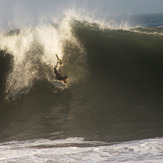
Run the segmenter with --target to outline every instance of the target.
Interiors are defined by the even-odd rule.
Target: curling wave
[[[162,99],[163,93],[162,87],[163,79],[162,75],[163,67],[163,57],[162,53],[163,49],[163,45],[162,27],[147,27],[115,28],[102,24],[98,21],[92,22],[94,20],[65,17],[60,22],[50,25],[39,26],[35,28],[26,28],[7,33],[1,33],[0,38],[0,47],[1,51],[0,59],[1,65],[0,90],[0,104],[1,112],[4,116],[1,120],[1,139],[25,139],[45,137],[46,138],[58,138],[70,136],[78,136],[94,140],[115,141],[154,137],[163,135],[162,126]],[[55,89],[50,82],[54,77],[53,68],[56,63],[55,53],[57,53],[64,63],[63,73],[68,73],[70,81],[67,89],[53,93]],[[5,99],[15,99],[15,101],[6,102]]]

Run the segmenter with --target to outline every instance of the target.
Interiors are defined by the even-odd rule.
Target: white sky
[[[163,13],[163,0],[0,0],[0,23],[9,20],[14,20],[14,22],[21,22],[25,21],[29,23],[32,18],[35,22],[36,21],[41,18],[42,19],[49,19],[49,17],[56,17],[60,16],[61,17],[65,10],[72,9],[80,10],[84,10],[86,13],[91,14],[96,16],[105,17],[110,15],[114,16],[115,15],[131,15],[135,14],[154,13]]]
[[[79,8],[86,8],[89,10],[97,9],[98,11],[100,10],[106,12],[110,11],[116,14],[126,14],[130,13],[134,14],[141,13],[158,13],[162,12],[163,14],[163,0],[0,0],[0,9],[2,10],[6,8],[9,10],[7,11],[11,10],[17,6],[21,6],[28,11],[35,13],[34,11],[39,12],[43,10],[57,10],[71,7],[72,6],[76,6]]]

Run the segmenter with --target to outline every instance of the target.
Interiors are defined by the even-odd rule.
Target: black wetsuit
[[[62,81],[66,84],[67,82],[67,80],[64,80],[69,78],[67,76],[63,76],[59,73],[62,63],[62,62],[58,57],[56,54],[58,60],[57,64],[54,68],[54,72],[56,76],[56,79]]]
[[[57,79],[60,80],[64,80],[66,78],[62,76],[58,71],[56,67],[54,67],[54,72],[56,76]]]

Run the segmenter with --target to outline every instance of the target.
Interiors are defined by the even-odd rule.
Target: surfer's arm
[[[62,70],[61,69],[62,64],[61,66],[60,64],[57,60],[57,63],[55,67],[54,66],[54,71],[56,69],[58,71]]]
[[[57,54],[56,53],[57,60],[57,64],[61,64],[59,65],[63,66],[62,60],[60,59],[59,58]]]

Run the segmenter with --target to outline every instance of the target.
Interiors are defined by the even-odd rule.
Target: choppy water
[[[115,143],[111,144],[105,142],[91,141],[84,141],[83,138],[67,138],[69,139],[57,140],[50,140],[42,139],[23,141],[17,141],[1,143],[0,146],[0,161],[3,162],[61,162],[89,162],[87,163],[96,162],[102,163],[105,162],[126,162],[131,163],[146,162],[151,163],[153,162],[158,163],[162,163],[163,147],[163,138],[150,139],[135,141],[119,143]]]

